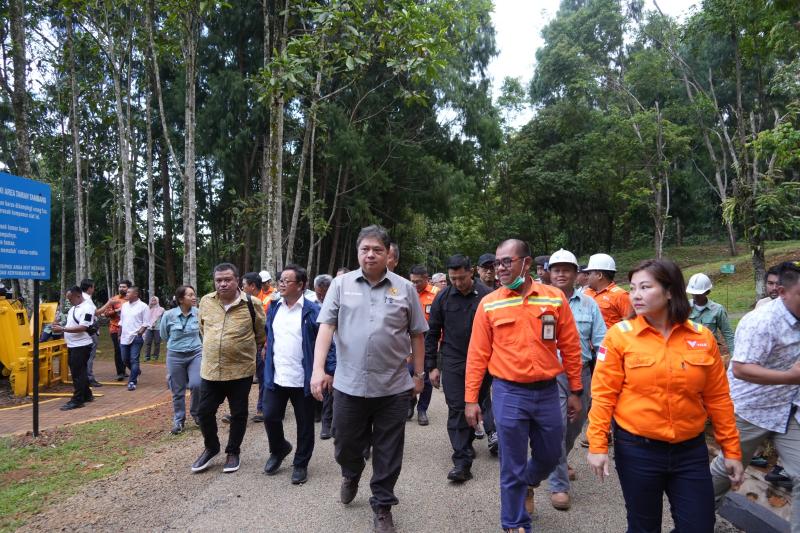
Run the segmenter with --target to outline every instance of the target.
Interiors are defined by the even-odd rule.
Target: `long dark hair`
[[[179,307],[182,299],[184,298],[188,289],[193,290],[196,295],[196,291],[194,287],[190,285],[181,285],[176,289],[175,293],[175,297],[176,307]]]
[[[690,307],[685,294],[685,286],[683,274],[679,266],[673,261],[666,259],[649,259],[639,263],[627,274],[630,282],[634,274],[640,271],[648,271],[670,296],[667,307],[669,320],[674,324],[684,323],[688,319],[690,312]]]

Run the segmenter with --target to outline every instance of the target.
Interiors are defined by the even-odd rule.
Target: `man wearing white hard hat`
[[[559,463],[548,479],[551,501],[554,508],[567,511],[571,505],[569,473],[567,458],[583,428],[591,403],[591,366],[593,358],[592,349],[601,345],[606,332],[606,326],[600,309],[594,299],[575,289],[579,267],[576,257],[569,251],[560,249],[549,257],[549,271],[551,285],[563,291],[571,309],[578,329],[582,358],[582,367],[581,376],[584,393],[581,397],[582,409],[574,420],[570,421],[567,416],[567,399],[570,393],[569,385],[566,374],[562,373],[557,378],[562,415],[565,431]]]
[[[730,354],[734,354],[734,333],[731,328],[726,310],[722,305],[709,299],[708,296],[713,286],[709,277],[703,273],[697,273],[690,278],[685,291],[694,297],[689,300],[691,308],[689,319],[706,327],[717,336],[721,332]]]
[[[262,282],[262,287],[256,297],[266,304],[271,301],[279,299],[280,295],[276,292],[274,287],[271,285],[272,279],[271,274],[265,270],[258,272]]]
[[[599,253],[591,256],[586,269],[588,273],[588,285],[583,292],[594,299],[602,312],[607,328],[631,316],[633,311],[627,291],[616,285],[614,279],[617,270],[614,259],[608,254]]]

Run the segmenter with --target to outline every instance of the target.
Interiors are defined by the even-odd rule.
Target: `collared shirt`
[[[94,321],[95,307],[91,300],[87,301],[84,300],[81,304],[70,309],[67,315],[66,327],[72,328],[78,326],[90,327]],[[64,331],[64,339],[68,348],[75,348],[93,344],[93,339],[86,331],[76,332],[68,332]]]
[[[123,304],[126,303],[126,298],[117,294],[111,298],[111,303],[110,310],[106,311],[107,316],[109,316],[109,333],[120,333],[121,329],[120,320],[121,320],[120,311]]]
[[[569,305],[572,312],[578,329],[581,347],[582,359],[585,365],[593,360],[592,350],[600,347],[607,330],[600,308],[592,298],[575,290],[569,300]]]
[[[226,309],[216,291],[203,296],[200,302],[198,318],[200,327],[200,334],[203,340],[203,350],[200,377],[209,381],[227,381],[245,378],[255,374],[257,348],[264,345],[266,341],[265,314],[259,300],[251,297],[254,315],[251,316],[246,294],[240,290],[237,297]]]
[[[695,322],[699,322],[705,326],[714,334],[721,333],[725,340],[729,352],[734,354],[734,333],[729,322],[727,313],[724,307],[720,304],[709,299],[707,303],[702,309],[698,309],[694,304],[694,299],[689,300],[691,310],[688,318]]]
[[[302,316],[304,300],[302,295],[294,305],[288,306],[283,298],[274,318],[273,325],[274,344],[273,349],[273,358],[275,370],[274,383],[284,387],[303,387],[305,375],[303,367],[302,332]]]
[[[427,332],[428,326],[415,287],[407,280],[388,270],[379,282],[373,285],[364,277],[362,270],[358,269],[333,279],[318,318],[318,323],[334,325],[337,329],[337,361],[333,385],[339,391],[350,395],[364,397],[379,397],[397,394],[412,389],[414,385],[406,365],[406,359],[409,354],[409,336]]]
[[[745,315],[740,321],[736,331],[736,348],[732,358],[733,362],[756,364],[768,369],[786,371],[800,360],[800,322],[786,307],[781,297],[776,299]],[[773,432],[785,433],[793,404],[799,405],[800,385],[761,385],[736,378],[733,374],[733,364],[728,371],[732,397],[737,415],[755,425]],[[800,410],[794,416],[800,423]]]
[[[527,294],[522,294],[503,287],[484,297],[476,312],[468,352],[465,385],[465,402],[476,403],[486,370],[493,376],[511,382],[526,383],[550,380],[563,372],[567,374],[571,390],[582,390],[581,372],[582,368],[580,341],[572,312],[562,291],[554,287],[533,282],[528,278],[531,282]],[[543,324],[547,315],[552,317],[554,330],[552,339],[543,338]],[[556,351],[561,351],[562,364]]]
[[[121,328],[119,342],[123,345],[131,345],[143,326],[147,326],[147,316],[149,309],[148,305],[139,299],[134,302],[125,302],[120,309],[120,326]]]
[[[765,297],[757,301],[754,307],[754,308],[758,308],[773,301],[774,299],[768,296]]]
[[[424,312],[426,321],[429,320],[431,306],[436,296],[440,291],[439,287],[434,286],[429,283],[421,292],[418,292],[419,300]]]
[[[712,420],[715,438],[722,448],[726,459],[741,459],[739,437],[724,367],[715,338],[706,327],[691,321],[674,325],[667,339],[649,324],[644,317],[639,316],[619,323],[610,329],[598,351],[597,362],[592,379],[592,402],[587,433],[591,453],[608,453],[608,433],[612,418],[623,429],[639,436],[672,443],[679,443],[695,437],[704,431],[707,418]]]
[[[430,370],[437,367],[437,352],[441,351],[442,357],[442,364],[446,369],[464,371],[475,312],[482,298],[493,291],[482,283],[475,281],[471,291],[465,295],[453,286],[449,286],[439,292],[433,302],[428,322],[430,329],[425,337],[426,369]]]
[[[627,291],[611,282],[608,286],[598,292],[588,286],[581,292],[584,294],[594,298],[600,309],[608,330],[615,324],[623,320],[632,315],[633,311]]]
[[[180,307],[176,307],[165,312],[162,317],[159,328],[161,338],[166,340],[168,351],[179,352],[194,352],[202,348],[202,342],[200,337],[198,315],[199,311],[197,307],[192,307],[187,315],[184,315]]]
[[[159,324],[165,311],[165,309],[159,305],[148,308],[148,312],[147,319],[148,329],[154,330],[159,328]]]

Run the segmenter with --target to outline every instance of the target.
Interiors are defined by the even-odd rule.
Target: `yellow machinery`
[[[12,391],[17,396],[25,396],[33,393],[33,344],[32,327],[29,322],[26,310],[19,302],[0,297],[0,369],[3,375],[9,377]],[[68,371],[67,348],[64,340],[60,339],[39,343],[39,386],[52,386],[68,379]],[[42,309],[51,309],[50,316],[54,315],[57,304],[43,304]],[[40,316],[48,316],[46,311],[40,311]]]

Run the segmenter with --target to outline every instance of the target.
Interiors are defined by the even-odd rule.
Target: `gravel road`
[[[197,532],[244,531],[307,532],[314,531],[371,532],[373,514],[368,504],[370,467],[365,471],[357,498],[347,507],[338,502],[340,472],[333,458],[333,440],[317,441],[306,485],[291,486],[291,456],[276,476],[263,475],[263,466],[268,454],[264,426],[250,423],[243,447],[242,468],[234,474],[221,473],[222,453],[209,471],[193,475],[188,468],[202,449],[202,438],[196,428],[172,444],[153,449],[148,455],[112,477],[86,485],[78,493],[44,511],[23,527],[23,531],[193,531]],[[429,414],[432,425],[423,428],[412,421],[407,424],[404,466],[395,491],[401,503],[393,509],[398,532],[499,532],[499,502],[498,461],[488,453],[485,440],[476,442],[477,458],[473,466],[474,479],[458,487],[446,481],[451,451],[446,432],[446,409],[442,392],[435,390]],[[535,531],[620,532],[626,529],[624,506],[615,473],[602,484],[591,477],[585,461],[585,450],[577,447],[570,457],[578,476],[573,485],[573,508],[567,512],[553,510],[546,487],[536,491]],[[295,434],[291,407],[286,416],[287,437],[292,441]],[[737,531],[719,517],[717,532]],[[664,532],[673,527],[665,504]]]

